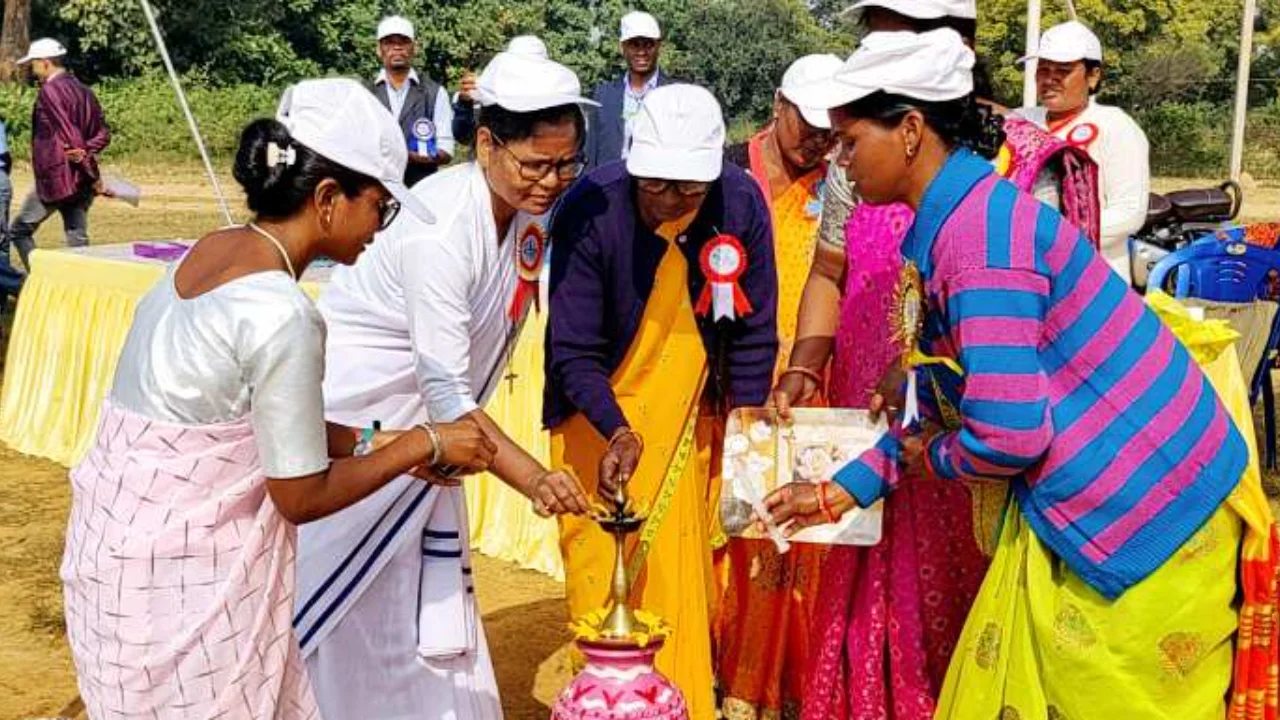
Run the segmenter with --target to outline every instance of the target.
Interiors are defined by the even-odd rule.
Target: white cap
[[[54,39],[50,38],[41,38],[32,42],[25,56],[19,59],[16,64],[23,65],[38,59],[46,59],[62,57],[67,54],[67,50],[61,43]]]
[[[1102,62],[1102,47],[1099,39],[1087,26],[1075,21],[1070,21],[1053,27],[1043,33],[1036,52],[1022,58],[1018,62],[1025,62],[1032,59],[1038,59],[1063,63],[1087,60]]]
[[[482,106],[496,105],[515,112],[531,112],[562,105],[599,106],[596,102],[582,96],[579,79],[572,70],[547,58],[507,51],[497,54],[482,71],[477,84],[477,98]]]
[[[408,153],[401,128],[387,109],[359,82],[344,78],[303,80],[285,91],[276,116],[298,143],[339,165],[372,178],[382,185],[410,212],[425,222],[434,222],[434,215],[408,190],[403,181]]]
[[[549,53],[545,44],[541,39],[534,35],[521,35],[511,39],[506,49],[507,52],[538,57],[545,59],[549,59]]]
[[[647,12],[632,11],[622,17],[620,23],[620,41],[624,42],[636,38],[647,38],[656,40],[661,39],[661,33],[659,25],[655,17]]]
[[[859,11],[873,7],[885,9],[913,19],[934,20],[948,17],[975,20],[977,16],[977,0],[860,0],[850,10]]]
[[[838,56],[831,54],[811,54],[798,59],[790,65],[784,74],[779,91],[789,101],[797,106],[806,123],[815,128],[830,129],[830,121],[826,108],[808,106],[800,104],[792,95],[795,89],[820,81],[828,80],[843,67],[843,62]]]
[[[403,36],[411,39],[415,39],[415,32],[414,27],[410,20],[402,16],[388,16],[379,23],[377,30],[377,40],[381,41],[386,38],[392,36]]]
[[[834,108],[856,101],[879,91],[929,102],[938,102],[963,98],[973,92],[974,53],[953,29],[943,28],[923,33],[904,31],[871,33],[864,38],[857,49],[831,79],[808,84],[792,91],[793,102],[811,107]]]
[[[671,84],[656,88],[648,93],[638,112],[631,121],[631,144],[626,163],[627,170],[632,176],[681,181],[711,182],[719,178],[722,168],[726,131],[719,103],[709,91],[699,86],[687,84]]]

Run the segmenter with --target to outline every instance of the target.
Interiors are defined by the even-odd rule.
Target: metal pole
[[[1253,41],[1253,30],[1256,13],[1256,0],[1244,0],[1244,8],[1241,29],[1234,112],[1230,165],[1230,176],[1232,180],[1239,181],[1242,171],[1248,97]]]
[[[1031,55],[1037,52],[1040,36],[1041,12],[1041,0],[1028,0],[1026,36],[1026,55]],[[1034,107],[1037,103],[1037,96],[1035,79],[1037,62],[1035,59],[1029,59],[1024,66],[1023,107]]]
[[[172,63],[155,17],[148,0],[139,0],[176,95],[202,159],[222,212],[228,225],[232,224],[234,220],[222,191],[196,121],[191,111],[180,82]]]
[[[1075,22],[1079,21],[1075,6],[1073,0],[1065,0],[1069,20]]]

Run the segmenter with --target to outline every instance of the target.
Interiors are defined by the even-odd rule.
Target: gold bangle
[[[785,377],[789,375],[799,375],[814,382],[817,388],[821,388],[824,383],[822,376],[816,371],[810,368],[802,366],[791,366],[782,372],[781,377]]]

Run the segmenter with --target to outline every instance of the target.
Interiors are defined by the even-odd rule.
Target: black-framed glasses
[[[402,207],[400,202],[394,198],[386,198],[378,202],[379,225],[378,230],[381,231],[386,230],[392,223],[398,215]]]
[[[652,178],[636,178],[636,183],[640,190],[649,194],[658,195],[664,194],[669,190],[673,189],[679,194],[686,197],[694,197],[706,194],[710,186],[709,182],[689,181],[676,181]]]
[[[576,154],[570,158],[558,161],[542,160],[533,161],[523,159],[507,146],[506,142],[493,134],[494,143],[508,154],[517,165],[519,177],[524,180],[531,183],[539,182],[554,172],[557,178],[562,181],[570,181],[579,177],[585,169],[586,163],[581,154]]]

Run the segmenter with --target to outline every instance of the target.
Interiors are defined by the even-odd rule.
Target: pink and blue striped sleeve
[[[882,437],[875,446],[865,451],[856,459],[848,463],[835,473],[832,479],[853,496],[860,506],[868,507],[881,498],[897,484],[899,463],[902,445],[895,432],[891,431]]]
[[[951,337],[966,377],[960,405],[961,429],[936,436],[927,449],[927,462],[937,478],[1009,479],[1025,471],[1046,453],[1053,436],[1047,377],[1039,361],[1039,346],[1049,301],[1049,282],[1043,275],[1024,270],[984,268],[960,272],[945,281],[946,312]]]

